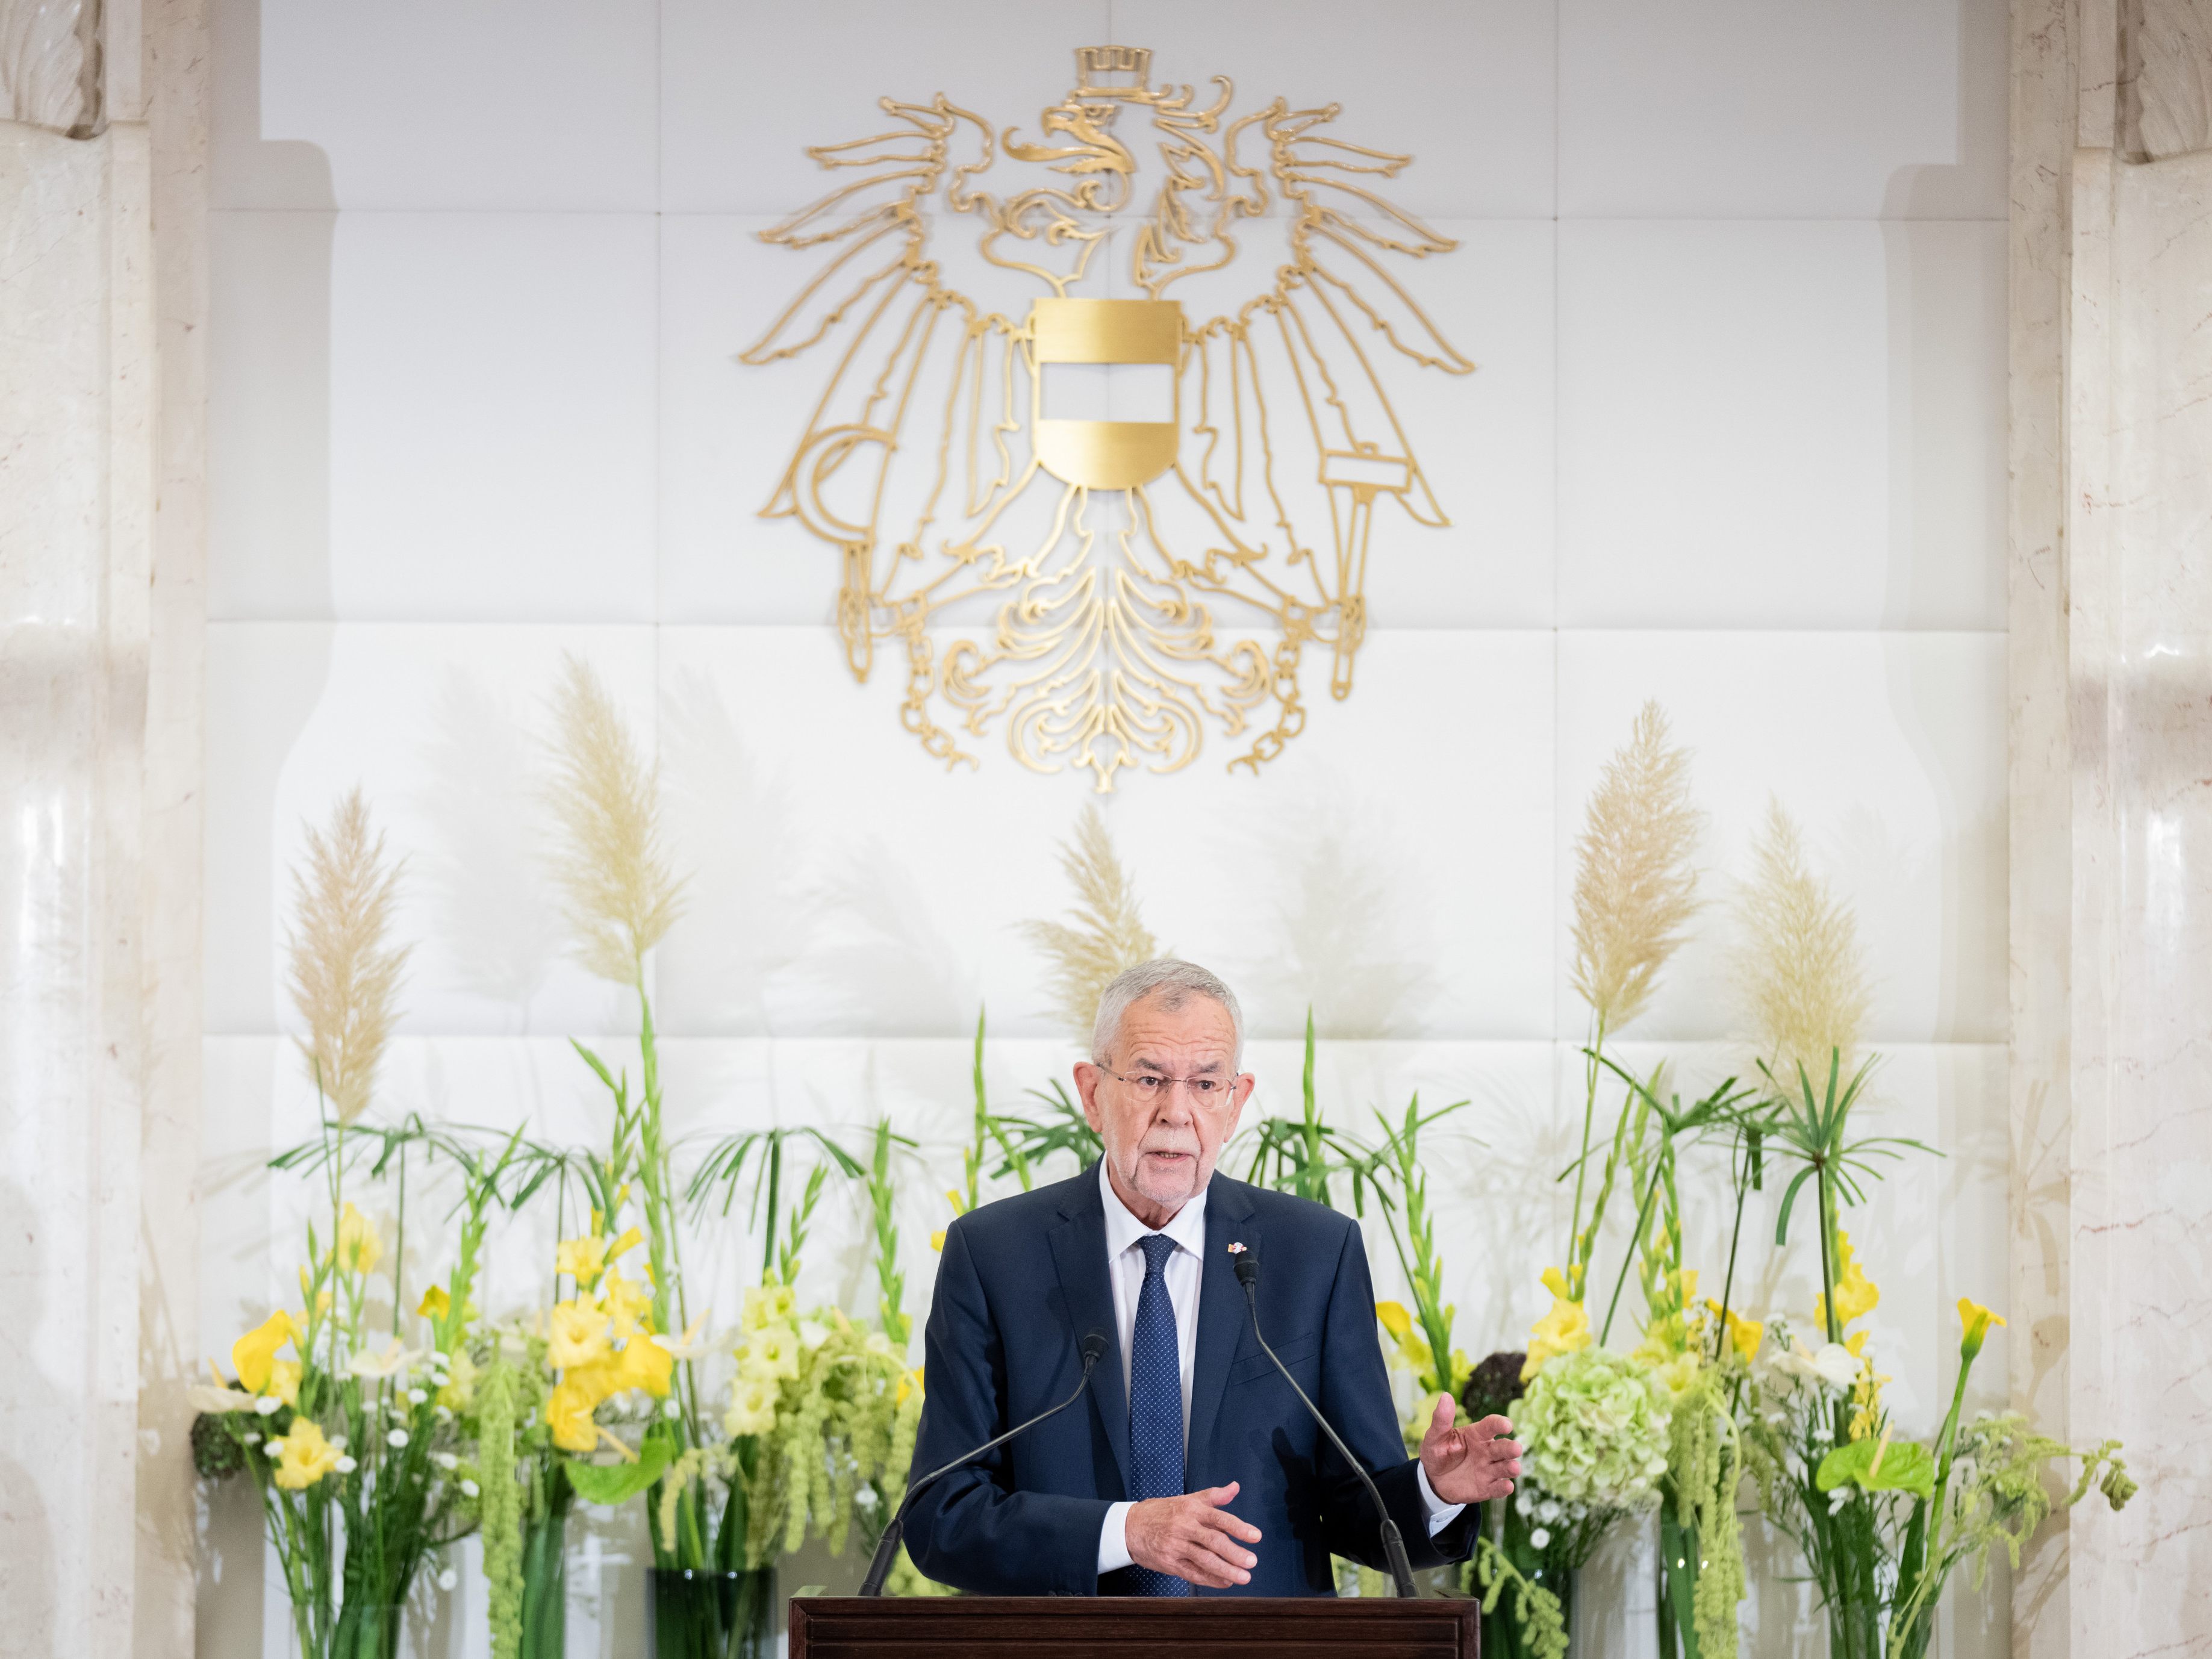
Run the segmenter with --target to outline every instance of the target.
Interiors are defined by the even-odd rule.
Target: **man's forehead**
[[[1171,1070],[1179,1065],[1188,1066],[1192,1073],[1200,1074],[1229,1070],[1230,1060],[1226,1046],[1212,1042],[1139,1042],[1133,1045],[1127,1064],[1134,1068]]]

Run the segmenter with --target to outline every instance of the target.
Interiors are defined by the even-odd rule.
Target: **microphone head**
[[[1259,1277],[1260,1265],[1256,1254],[1245,1250],[1236,1256],[1234,1271],[1240,1284],[1249,1288],[1255,1286]]]
[[[1108,1339],[1103,1332],[1093,1330],[1085,1334],[1080,1341],[1079,1351],[1085,1366],[1096,1364],[1103,1357],[1109,1347]]]

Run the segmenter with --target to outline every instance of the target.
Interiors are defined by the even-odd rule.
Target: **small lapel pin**
[[[1228,1253],[1234,1255],[1244,1252],[1246,1249],[1245,1244],[1241,1242],[1232,1242],[1226,1246]]]

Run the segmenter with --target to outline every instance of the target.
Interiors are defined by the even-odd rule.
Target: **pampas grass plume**
[[[1741,941],[1736,974],[1751,1027],[1779,1080],[1793,1089],[1800,1064],[1818,1084],[1826,1078],[1832,1050],[1840,1052],[1843,1073],[1849,1074],[1871,1003],[1852,911],[1806,867],[1801,830],[1777,801],[1771,801],[1766,822],[1753,846],[1753,874],[1742,889],[1740,907]]]
[[[1158,942],[1142,921],[1133,883],[1119,861],[1102,814],[1091,805],[1079,817],[1073,842],[1061,846],[1061,863],[1075,891],[1077,904],[1065,922],[1029,921],[1021,929],[1051,963],[1050,985],[1060,1016],[1079,1040],[1088,1043],[1103,990],[1123,969],[1161,955]]]
[[[295,922],[289,939],[292,998],[310,1033],[299,1045],[312,1075],[341,1123],[351,1124],[366,1109],[392,1025],[394,1003],[408,948],[386,946],[399,871],[386,862],[384,836],[373,831],[358,787],[333,810],[327,833],[307,827],[306,865],[294,871]]]
[[[679,885],[660,842],[657,771],[643,762],[597,674],[573,655],[567,657],[552,698],[555,771],[547,799],[556,824],[551,869],[580,959],[594,973],[626,986],[639,983],[643,957],[665,933],[678,914]]]
[[[1606,1030],[1619,1030],[1642,1012],[1655,989],[1657,975],[1682,940],[1684,928],[1696,908],[1696,872],[1690,861],[1703,817],[1689,803],[1689,753],[1670,744],[1667,717],[1656,702],[1647,702],[1636,717],[1629,740],[1607,762],[1588,805],[1585,829],[1577,842],[1572,933],[1576,950],[1571,981]]]

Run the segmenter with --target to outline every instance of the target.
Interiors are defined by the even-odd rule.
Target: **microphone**
[[[1108,1350],[1108,1338],[1095,1329],[1085,1335],[1080,1343],[1082,1371],[1076,1388],[1060,1402],[909,1484],[896,1511],[883,1533],[859,1593],[861,1597],[878,1597],[902,1538],[903,1518],[916,1496],[943,1476],[970,1462],[1068,1407],[1080,1397],[1097,1364]]]
[[[1400,1528],[1389,1513],[1372,1477],[1301,1388],[1261,1333],[1255,1302],[1260,1264],[1255,1253],[1246,1252],[1237,1255],[1235,1273],[1245,1293],[1253,1332],[1261,1348],[1349,1467],[1357,1474],[1381,1519],[1381,1534],[1397,1598],[1415,1599],[1419,1596]]]

